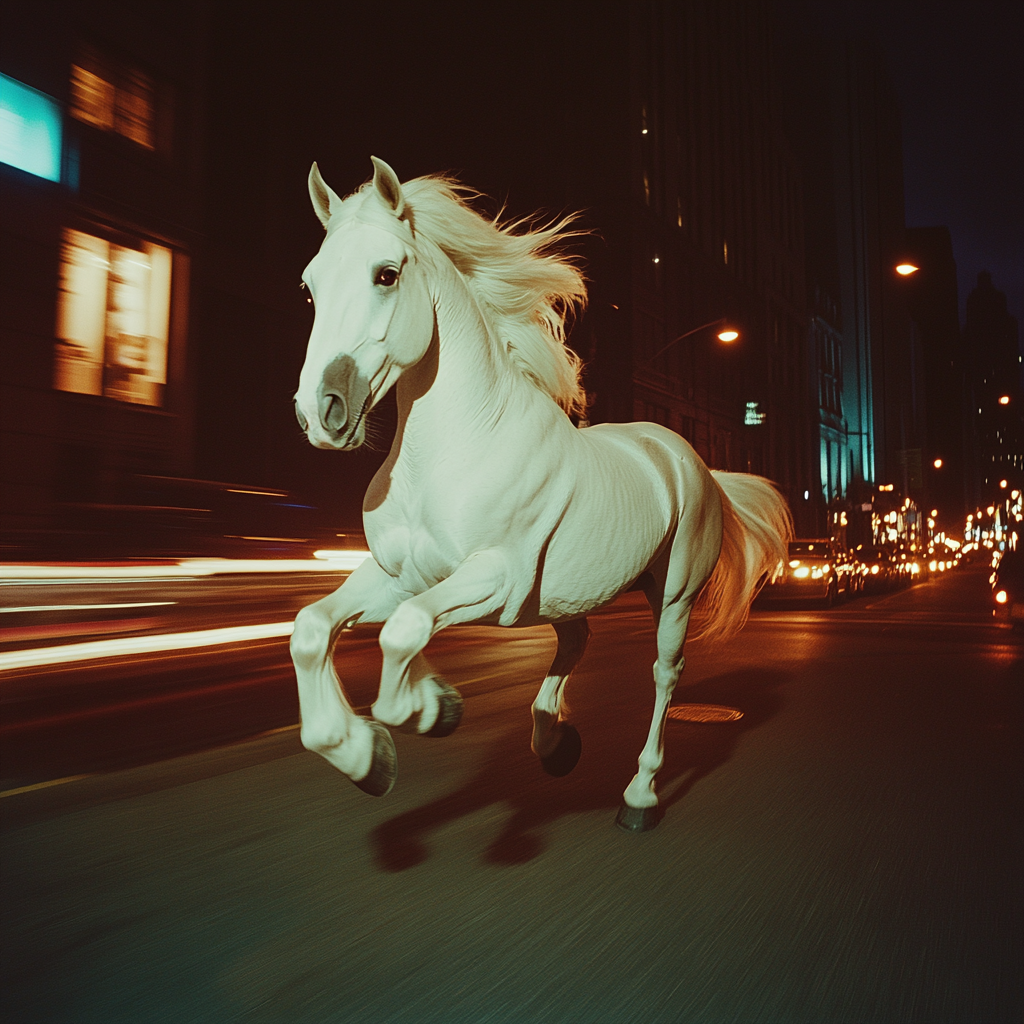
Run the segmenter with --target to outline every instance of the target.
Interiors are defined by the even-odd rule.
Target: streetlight
[[[731,343],[739,338],[739,333],[733,326],[729,325],[729,318],[723,317],[699,326],[678,336],[661,348],[648,362],[653,363],[670,348],[678,342],[705,329],[717,326],[723,327],[717,334],[718,339],[724,343]]]
[[[908,262],[904,262],[896,266],[895,269],[898,274],[904,277],[911,275],[917,272],[920,268],[915,265]]]
[[[943,465],[943,460],[940,458],[936,458],[933,462],[933,467],[936,469],[941,469]]]
[[[999,397],[998,402],[1000,405],[1007,406],[1010,402],[1010,395],[1003,395]]]
[[[728,317],[721,317],[700,325],[679,335],[666,344],[645,363],[646,367],[653,367],[657,360],[671,348],[679,342],[700,332],[715,327],[720,328],[716,333],[718,340],[724,344],[730,345],[740,337],[740,332],[730,321]],[[710,382],[708,382],[705,400],[705,421],[704,425],[706,437],[708,460],[711,456],[712,440]]]

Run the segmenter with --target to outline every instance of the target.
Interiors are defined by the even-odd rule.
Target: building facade
[[[4,135],[0,168],[0,310],[0,408],[0,481],[4,545],[9,554],[30,553],[59,535],[71,545],[111,508],[131,504],[131,481],[138,476],[185,474],[191,469],[193,406],[190,341],[195,314],[190,293],[202,217],[202,129],[205,62],[202,7],[185,5],[140,11],[136,4],[57,4],[27,8],[5,19],[0,60]],[[53,153],[49,169],[36,158],[41,146]]]

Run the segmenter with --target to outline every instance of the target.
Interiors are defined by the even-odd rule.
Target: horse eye
[[[395,284],[398,278],[398,273],[394,268],[386,267],[380,270],[377,275],[374,283],[385,287],[389,287]]]

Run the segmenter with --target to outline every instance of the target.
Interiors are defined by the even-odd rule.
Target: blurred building
[[[109,508],[130,502],[130,482],[136,474],[187,474],[192,467],[193,395],[190,342],[196,320],[190,290],[202,219],[205,76],[205,16],[201,5],[66,2],[7,9],[0,39],[0,318],[0,482],[4,544],[9,553],[34,551],[38,537],[72,536]]]
[[[971,402],[970,441],[974,451],[970,498],[975,508],[984,507],[1005,497],[1009,491],[1024,489],[1024,410],[1022,406],[1021,369],[1022,362],[1017,319],[1008,313],[1006,295],[994,287],[990,273],[984,271],[978,274],[977,286],[968,297],[962,337],[965,368]]]
[[[764,474],[774,480],[789,500],[803,532],[810,528],[807,499],[813,487],[806,351],[807,311],[804,278],[804,218],[800,167],[784,133],[778,103],[769,8],[759,3],[647,3],[630,5],[629,109],[617,145],[627,145],[631,160],[619,185],[628,224],[629,289],[620,289],[615,320],[607,321],[605,341],[629,371],[597,385],[596,415],[661,421],[686,436],[711,467]],[[740,336],[728,344],[717,339],[722,326],[734,328]]]
[[[821,531],[831,532],[848,523],[850,539],[870,539],[873,505],[910,499],[915,510],[924,500],[925,411],[920,336],[915,332],[896,266],[905,251],[901,126],[897,100],[878,46],[866,40],[807,32],[803,25],[789,24],[779,36],[779,62],[787,129],[801,162],[806,226],[805,241],[809,318],[808,354],[819,468],[814,500]]]
[[[961,346],[956,269],[949,232],[946,227],[920,227],[906,230],[906,263],[919,268],[905,277],[902,287],[919,336],[923,369],[926,421],[923,457],[924,503],[939,513],[940,525],[951,531],[959,529],[970,506],[968,499],[968,451],[969,397],[965,387],[965,359]]]

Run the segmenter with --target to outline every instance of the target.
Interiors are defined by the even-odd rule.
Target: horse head
[[[301,276],[315,307],[315,318],[295,398],[296,417],[313,446],[329,449],[354,449],[364,442],[366,416],[408,367],[415,365],[428,350],[434,331],[434,307],[424,264],[417,250],[412,217],[394,170],[373,156],[373,182],[343,201],[324,181],[315,162],[309,174],[309,191],[313,206],[327,234],[320,249]]]

